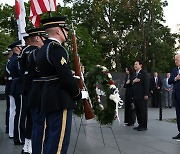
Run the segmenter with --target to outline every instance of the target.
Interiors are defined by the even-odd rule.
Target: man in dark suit
[[[168,84],[173,84],[173,88],[174,100],[175,104],[176,112],[177,125],[179,133],[177,136],[173,137],[173,139],[180,139],[180,54],[176,54],[178,55],[175,55],[175,61],[176,67],[174,68],[173,69],[171,73],[171,75],[168,81]]]
[[[139,125],[136,127],[134,127],[135,130],[142,131],[147,130],[147,104],[149,88],[148,87],[148,78],[147,73],[143,70],[142,69],[142,62],[140,60],[136,60],[138,61],[135,61],[134,66],[135,71],[136,71],[133,77],[133,87],[132,85],[133,93],[133,98],[135,105],[136,113],[137,117],[137,121]]]
[[[153,76],[150,80],[150,91],[152,98],[152,106],[154,107],[158,107],[161,100],[161,92],[162,82],[160,78],[159,77],[157,71],[156,73],[155,71]]]

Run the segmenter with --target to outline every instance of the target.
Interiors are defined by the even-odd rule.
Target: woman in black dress
[[[126,126],[133,126],[135,122],[135,112],[134,105],[132,99],[132,77],[133,71],[131,67],[126,67],[125,70],[126,76],[124,86],[125,89],[126,87],[125,96],[125,111],[124,122]]]

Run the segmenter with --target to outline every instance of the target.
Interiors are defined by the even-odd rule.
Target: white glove
[[[88,91],[83,91],[85,90],[81,91],[82,97],[81,99],[88,99],[89,97]]]
[[[79,80],[81,78],[78,76],[73,75],[75,76],[73,76],[74,78]]]

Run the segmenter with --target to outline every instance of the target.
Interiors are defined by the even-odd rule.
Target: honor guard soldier
[[[20,53],[22,48],[21,47],[21,41],[16,41],[18,42],[13,43],[7,47],[10,48],[12,50],[13,54],[10,59],[10,61],[8,65],[8,69],[12,78],[12,80],[10,88],[10,95],[12,95],[15,101],[15,105],[10,103],[10,109],[12,105],[13,106],[14,106],[15,111],[14,126],[14,143],[15,145],[19,145],[24,144],[24,126],[25,128],[23,113],[23,104],[22,87],[22,77],[23,75],[20,69],[19,63],[18,60],[18,56]]]
[[[12,55],[12,53],[11,49],[6,50],[8,51],[3,52],[3,56],[4,55],[8,57],[8,60],[5,65],[4,70],[4,77],[6,81],[5,93],[6,101],[6,114],[5,118],[6,130],[7,135],[9,132],[9,122],[10,106],[10,99],[9,94],[10,96],[10,90],[11,78],[10,73],[7,67],[10,60],[9,60]]]
[[[37,55],[36,60],[37,67],[43,76],[35,81],[44,82],[43,89],[41,93],[41,112],[45,113],[46,123],[45,138],[43,144],[43,154],[66,154],[68,149],[70,138],[71,127],[72,117],[72,111],[75,106],[75,100],[81,99],[82,96],[87,98],[87,92],[81,93],[76,80],[73,76],[71,71],[69,67],[69,56],[67,50],[61,45],[67,40],[68,30],[65,23],[66,17],[53,17],[42,20],[43,27],[48,35],[48,39],[45,43],[41,48]]]
[[[31,137],[34,136],[33,133],[32,127],[34,123],[33,121],[32,123],[32,116],[30,108],[30,106],[27,101],[32,99],[28,97],[32,87],[32,82],[33,78],[38,77],[34,74],[36,73],[36,68],[33,67],[30,61],[31,57],[35,58],[36,51],[38,51],[42,45],[44,45],[43,41],[44,41],[46,36],[45,34],[45,30],[42,28],[33,28],[35,29],[30,29],[25,32],[27,33],[24,37],[24,41],[25,39],[26,46],[24,46],[20,56],[19,55],[20,66],[24,73],[23,80],[23,92],[25,99],[25,108],[26,106],[25,113],[26,119],[25,138],[25,143],[22,152],[22,154],[24,153],[27,154],[31,154],[32,152]],[[30,97],[34,97],[32,94]],[[33,102],[34,103],[38,101]],[[44,125],[44,120],[43,123]],[[42,131],[43,133],[43,128]]]

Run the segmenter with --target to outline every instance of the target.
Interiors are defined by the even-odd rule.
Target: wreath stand
[[[113,123],[114,119],[114,111],[116,112],[116,115],[119,121],[120,121],[118,114],[118,105],[122,106],[123,102],[120,97],[118,88],[116,87],[114,81],[112,80],[112,76],[109,72],[107,68],[103,66],[98,65],[95,67],[91,69],[93,70],[90,70],[88,75],[87,78],[87,85],[88,89],[94,89],[97,91],[95,92],[91,92],[90,90],[89,94],[90,98],[93,98],[92,103],[95,107],[95,109],[97,113],[96,115],[99,122],[99,126],[101,133],[102,138],[104,146],[105,146],[105,141],[102,128],[102,125],[106,127],[106,128],[110,128],[115,141],[118,148],[120,154],[121,154],[121,151],[118,144],[113,130],[111,124]],[[86,134],[83,122],[83,116],[81,116],[81,119],[76,140],[75,143],[73,154],[75,153],[76,148],[80,132],[81,128],[82,125],[84,130],[84,131],[86,137]],[[101,103],[99,95],[103,95],[107,97],[107,99],[106,97],[108,105],[105,109]],[[98,84],[102,84],[102,86],[104,90],[104,92],[98,88]],[[100,113],[107,116],[99,116],[98,112]],[[114,109],[114,103],[116,104]],[[74,116],[74,122],[75,120],[75,118]],[[76,130],[77,130],[77,126],[76,126]],[[75,122],[75,126],[76,124],[76,122]]]
[[[74,154],[75,152],[78,140],[81,128],[82,125],[83,127],[83,129],[86,137],[87,137],[86,134],[83,122],[83,116],[81,116],[81,118],[79,119],[81,119],[79,127],[78,132],[76,139],[74,148],[73,153]],[[107,124],[104,128],[109,128],[110,128],[112,133],[117,146],[119,153],[121,154],[121,151],[116,138],[115,135],[114,130],[113,132],[112,126],[107,126]],[[104,146],[105,146],[105,141],[102,128],[103,128],[102,125],[100,123],[99,126],[101,133],[102,138]],[[74,119],[74,121],[76,124],[75,120],[75,116]],[[76,125],[76,129],[77,131],[77,127]]]

